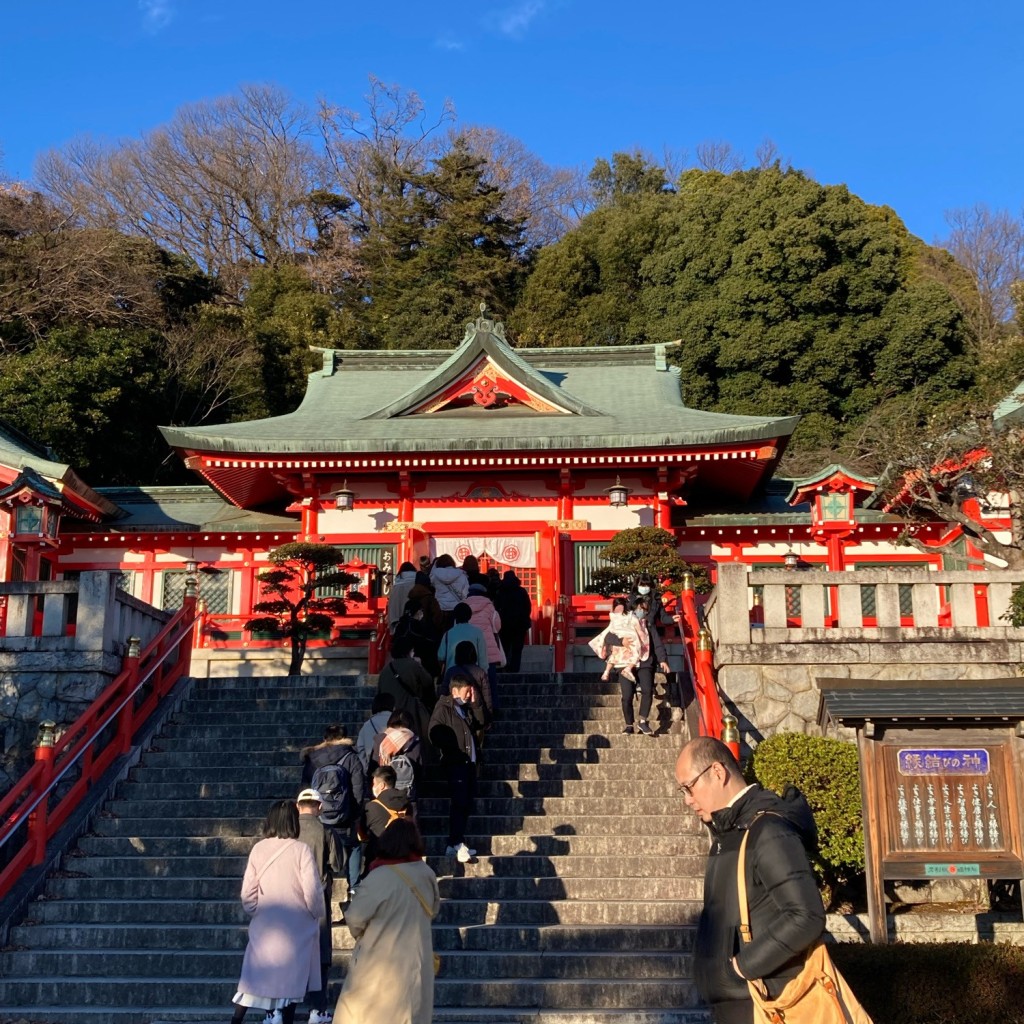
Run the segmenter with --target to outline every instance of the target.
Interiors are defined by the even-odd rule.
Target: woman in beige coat
[[[430,1024],[433,1014],[434,965],[430,923],[439,910],[440,900],[435,874],[423,861],[423,841],[413,820],[398,818],[387,827],[377,842],[377,856],[346,911],[345,920],[353,936],[357,940],[335,1012],[334,1024]]]

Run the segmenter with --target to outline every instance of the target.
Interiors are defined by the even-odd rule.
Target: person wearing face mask
[[[649,612],[649,598],[640,596],[633,604],[632,613],[641,629],[648,637],[648,643],[642,656],[633,669],[636,684],[626,679],[624,673],[619,676],[621,698],[624,721],[623,732],[628,734],[634,732],[634,704],[636,692],[640,693],[639,719],[635,730],[650,737],[655,734],[649,723],[649,715],[653,701],[654,671],[656,664],[666,675],[670,671],[664,644],[657,629],[648,626]]]
[[[468,862],[477,852],[465,844],[465,830],[475,796],[478,754],[478,736],[487,724],[487,712],[470,675],[463,671],[455,671],[449,681],[449,694],[439,698],[432,714],[429,730],[429,739],[439,754],[447,777],[449,801],[449,831],[446,855],[455,857],[462,863]]]
[[[631,606],[635,608],[637,600],[642,598],[647,601],[646,621],[649,633],[653,634],[661,625],[663,621],[668,621],[666,617],[659,587],[651,576],[646,574],[638,577],[630,600]]]

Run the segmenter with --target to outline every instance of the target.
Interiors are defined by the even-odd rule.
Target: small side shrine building
[[[474,553],[485,568],[514,569],[532,595],[535,611],[534,643],[553,643],[554,624],[597,600],[586,591],[604,545],[618,530],[653,525],[674,531],[684,558],[711,568],[722,562],[743,562],[755,569],[795,564],[836,570],[914,564],[949,568],[950,527],[938,523],[919,534],[935,555],[893,545],[904,524],[899,515],[869,507],[875,485],[838,465],[800,481],[772,479],[799,417],[733,415],[692,410],[684,404],[671,344],[580,348],[512,348],[501,324],[481,314],[455,350],[365,351],[320,350],[323,368],[311,374],[302,404],[288,415],[220,426],[162,428],[164,438],[203,483],[192,487],[90,488],[26,441],[0,434],[0,580],[52,578],[97,569],[118,570],[125,590],[161,608],[178,606],[189,574],[200,571],[200,591],[214,625],[207,646],[258,646],[261,641],[245,632],[269,550],[295,539],[337,544],[362,580],[368,604],[353,606],[352,629],[365,633],[376,619],[400,563],[449,552],[458,561]],[[957,557],[972,558],[962,540]]]

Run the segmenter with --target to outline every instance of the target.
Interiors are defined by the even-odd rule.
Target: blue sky
[[[855,5],[802,0],[710,2],[643,0],[614,4],[605,0],[406,0],[361,4],[305,0],[36,0],[7,7],[0,28],[0,165],[8,178],[30,180],[35,155],[84,132],[113,138],[137,135],[166,121],[181,104],[232,92],[242,83],[275,82],[310,103],[319,95],[358,109],[370,73],[418,92],[433,110],[450,97],[464,123],[492,125],[518,137],[549,164],[591,164],[596,157],[639,146],[658,155],[666,145],[691,151],[704,139],[726,140],[749,156],[766,135],[791,162],[824,183],[843,182],[867,201],[892,206],[914,232],[930,241],[945,234],[944,210],[981,202],[1019,214],[1024,200],[1019,102],[1024,5],[1003,0],[977,3],[863,0]]]

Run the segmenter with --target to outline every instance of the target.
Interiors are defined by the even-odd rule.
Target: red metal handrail
[[[700,735],[722,739],[723,717],[722,706],[713,663],[713,652],[709,645],[701,643],[702,622],[696,601],[695,590],[691,587],[683,589],[679,603],[680,614],[677,623],[693,685],[697,704]]]
[[[374,675],[379,673],[387,660],[390,650],[391,635],[388,626],[388,619],[386,611],[378,612],[374,635],[370,643],[368,651],[368,674]]]
[[[0,900],[9,892],[27,868],[43,864],[47,844],[75,810],[89,789],[118,757],[128,752],[135,732],[143,725],[176,682],[189,671],[191,651],[189,637],[195,622],[195,598],[190,596],[143,652],[125,657],[123,670],[52,746],[37,746],[35,764],[0,802],[0,848],[14,839],[23,825],[28,825],[21,845],[0,872]],[[81,761],[79,778],[52,808],[48,808],[50,794],[66,774]],[[148,685],[148,692],[136,706],[136,695]]]

